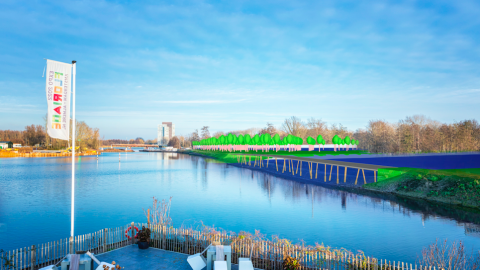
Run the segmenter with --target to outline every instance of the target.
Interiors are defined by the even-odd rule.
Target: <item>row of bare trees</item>
[[[60,149],[68,147],[71,145],[71,131],[69,141],[62,140],[51,138],[46,131],[46,126],[32,124],[32,125],[24,127],[26,129],[22,131],[4,130],[0,130],[0,140],[7,141],[11,141],[14,143],[19,143],[25,146],[41,145],[48,149]],[[77,121],[76,126],[76,145],[81,147],[81,149],[87,148],[90,149],[98,149],[100,142],[100,134],[98,128],[91,128],[83,121]]]
[[[449,152],[480,151],[480,124],[475,120],[465,120],[449,124],[437,122],[423,116],[416,115],[402,120],[397,123],[390,123],[380,120],[370,121],[366,128],[357,130],[354,134],[355,138],[359,139],[361,143],[361,147],[372,152],[390,153],[401,152],[399,153],[422,152]]]
[[[424,152],[447,152],[480,151],[480,124],[475,120],[465,120],[449,124],[437,122],[421,115],[413,115],[395,123],[391,123],[381,120],[371,120],[365,128],[351,131],[341,124],[328,124],[320,119],[310,118],[306,122],[295,116],[285,119],[279,129],[269,122],[265,128],[252,128],[227,132],[215,132],[212,137],[217,137],[231,133],[238,135],[251,135],[268,133],[272,135],[278,133],[282,139],[289,134],[300,137],[305,141],[309,136],[316,138],[319,133],[327,143],[331,143],[333,137],[337,135],[343,138],[347,136],[360,141],[359,148],[376,153],[401,153]],[[190,136],[186,136],[187,141],[199,141],[210,137],[209,126],[203,126],[200,135],[197,129]]]
[[[16,144],[21,144],[25,146],[32,146],[37,144],[41,144],[45,142],[46,134],[44,127],[40,125],[33,125],[33,124],[24,128],[26,129],[22,131],[12,130],[0,130],[0,141],[10,141]]]

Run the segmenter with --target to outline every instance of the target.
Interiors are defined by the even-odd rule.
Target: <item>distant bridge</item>
[[[158,147],[158,145],[156,144],[111,144],[110,147]],[[102,146],[105,147],[109,147],[108,145],[106,146]]]

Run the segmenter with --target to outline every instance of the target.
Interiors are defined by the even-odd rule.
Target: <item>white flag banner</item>
[[[72,71],[72,65],[65,63],[49,60],[47,60],[46,85],[46,93],[48,106],[47,125],[47,132],[50,137],[65,140],[69,140],[70,108],[71,79]]]

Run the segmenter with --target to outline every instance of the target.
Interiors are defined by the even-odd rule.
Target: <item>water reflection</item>
[[[431,219],[444,218],[456,220],[459,225],[468,224],[475,226],[480,223],[480,212],[475,210],[424,201],[413,199],[400,197],[390,194],[380,194],[368,191],[360,190],[352,190],[346,191],[324,186],[302,183],[269,175],[261,172],[242,169],[241,174],[248,173],[251,179],[257,179],[258,185],[269,197],[279,189],[284,198],[292,202],[298,201],[304,198],[311,198],[312,202],[321,202],[323,197],[340,198],[341,208],[347,211],[347,200],[354,204],[361,204],[368,208],[379,209],[385,212],[390,212],[408,217],[415,213],[420,215],[423,223],[427,220]],[[225,175],[228,169],[228,165],[221,167]]]
[[[203,174],[202,181],[206,186],[208,179],[208,165],[214,165],[216,169],[220,169],[224,178],[227,178],[229,170],[235,168],[242,177],[248,174],[250,179],[257,181],[258,185],[267,196],[270,201],[273,194],[279,190],[285,200],[292,202],[296,202],[306,198],[311,199],[312,209],[312,218],[314,215],[314,204],[322,202],[322,197],[336,198],[340,198],[341,209],[347,212],[347,203],[357,205],[362,204],[364,207],[409,217],[413,214],[420,215],[423,227],[427,220],[434,219],[440,219],[455,220],[458,226],[465,226],[465,228],[478,228],[480,221],[480,212],[475,210],[424,201],[413,199],[400,197],[390,194],[380,194],[363,190],[339,190],[334,188],[321,186],[321,181],[318,185],[302,183],[280,178],[261,172],[253,170],[239,168],[229,164],[224,164],[212,159],[205,159],[197,157],[184,155],[180,155],[180,158],[189,159],[197,167],[199,163],[203,163]],[[465,229],[465,234],[477,237],[479,236],[478,230]]]

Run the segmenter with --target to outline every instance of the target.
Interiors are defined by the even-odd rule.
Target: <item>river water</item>
[[[76,161],[76,199],[75,234],[85,234],[109,227],[116,227],[132,222],[147,222],[142,209],[152,205],[152,197],[172,199],[171,216],[176,227],[183,225],[194,226],[200,222],[236,232],[258,230],[268,236],[276,235],[297,242],[304,240],[308,244],[323,243],[328,246],[345,248],[353,251],[362,250],[367,256],[414,263],[424,246],[431,244],[435,239],[462,240],[469,249],[480,247],[480,225],[480,214],[473,212],[428,203],[372,194],[357,194],[279,178],[260,172],[215,162],[211,160],[182,154],[162,153],[137,153],[121,153],[121,163],[118,153],[104,154],[98,157],[79,157]],[[71,159],[67,158],[14,158],[0,160],[0,249],[9,250],[69,237],[70,232]]]

